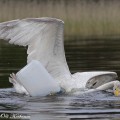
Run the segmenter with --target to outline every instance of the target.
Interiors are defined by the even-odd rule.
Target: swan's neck
[[[120,81],[115,80],[117,81],[112,81],[104,84],[100,86],[97,88],[95,89],[100,90],[107,90],[114,87],[114,84],[118,83]]]

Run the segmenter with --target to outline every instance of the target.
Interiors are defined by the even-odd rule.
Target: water
[[[74,120],[81,119],[99,119],[103,120],[110,119],[116,119],[120,117],[120,108],[119,110],[120,105],[120,101],[118,97],[114,97],[112,94],[112,93],[101,92],[97,92],[88,94],[84,94],[80,95],[79,93],[75,94],[63,95],[56,96],[38,97],[30,97],[23,95],[18,94],[12,89],[1,89],[0,92],[0,117],[2,117],[4,113],[5,114],[8,116],[8,119],[12,119],[10,118],[16,116],[15,118],[17,119],[17,117],[21,116],[21,118],[27,118],[31,120],[57,120],[69,120],[76,119]]]
[[[44,120],[79,120],[77,119],[86,120],[92,119],[97,120],[97,119],[106,120],[115,120],[120,118],[120,98],[115,96],[111,93],[106,92],[102,91],[91,93],[80,94],[80,91],[73,94],[66,94],[53,96],[41,97],[31,97],[24,95],[17,94],[11,86],[11,85],[8,81],[8,77],[11,72],[16,72],[26,64],[26,50],[27,48],[10,45],[3,41],[1,41],[0,44],[0,82],[1,80],[0,89],[0,119],[14,119],[19,120],[17,119]],[[108,70],[117,72],[120,77],[120,41],[118,38],[106,39],[77,39],[66,41],[65,47],[67,59],[71,72],[73,73],[77,71],[87,71],[104,70]]]

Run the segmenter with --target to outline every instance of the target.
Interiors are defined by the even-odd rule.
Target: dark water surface
[[[72,94],[54,96],[40,97],[31,97],[23,95],[17,94],[11,86],[12,86],[8,81],[8,77],[11,72],[16,72],[26,64],[26,51],[27,47],[20,47],[9,44],[1,40],[0,43],[0,89],[0,119],[14,119],[18,120],[19,119],[42,120],[76,120],[83,119],[87,120],[91,119],[98,120],[96,119],[107,120],[120,120],[120,97],[115,97],[112,93],[104,92],[105,91],[91,93],[87,94],[80,94],[79,92]],[[71,37],[71,40],[65,42],[65,47],[67,59],[70,69],[72,73],[79,71],[91,71],[106,70],[118,72],[118,76],[120,76],[120,38],[104,39],[74,39],[74,41]]]

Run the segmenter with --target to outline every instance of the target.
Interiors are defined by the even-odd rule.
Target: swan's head
[[[120,82],[119,81],[115,83],[113,89],[115,97],[116,96],[120,96]]]

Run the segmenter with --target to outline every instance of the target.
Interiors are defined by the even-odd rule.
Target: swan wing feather
[[[32,61],[33,60],[37,60],[41,62],[51,75],[55,78],[59,77],[60,76],[64,76],[65,74],[69,74],[70,76],[70,72],[66,61],[64,49],[63,33],[64,29],[64,22],[58,19],[52,18],[28,18],[26,19],[9,21],[7,22],[0,23],[0,39],[3,39],[7,41],[11,44],[13,44],[23,46],[28,46],[27,55],[28,53],[27,61],[28,63]]]

